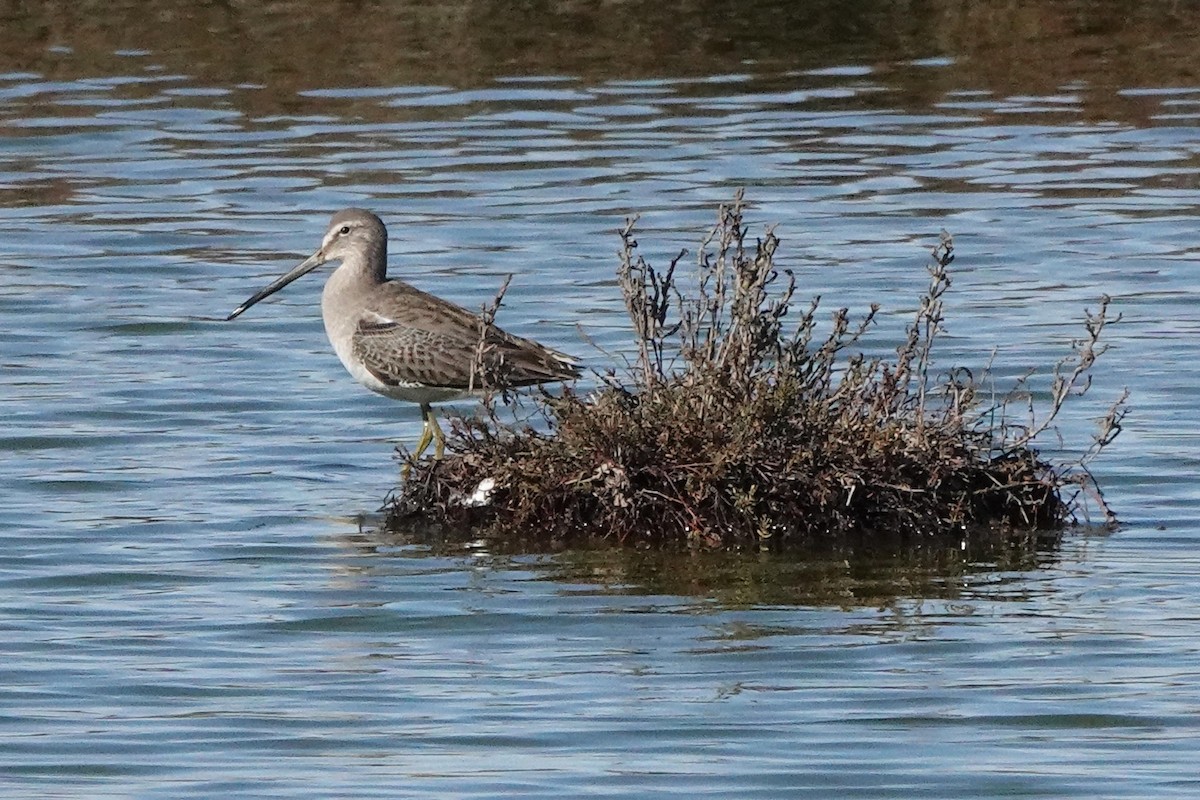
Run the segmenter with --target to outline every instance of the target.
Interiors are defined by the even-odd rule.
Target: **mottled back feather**
[[[471,372],[477,357],[482,325],[480,317],[444,300],[395,279],[377,287],[361,316],[353,336],[353,353],[380,382],[395,386],[417,385],[466,390],[484,388],[487,381]],[[575,359],[529,340],[511,335],[493,325],[486,334],[486,364],[495,370],[504,386],[517,387],[571,379],[580,376]]]

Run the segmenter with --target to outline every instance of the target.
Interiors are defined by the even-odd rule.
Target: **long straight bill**
[[[227,321],[235,319],[250,307],[325,263],[324,253],[318,251],[290,271],[250,297],[238,307],[227,317]]]

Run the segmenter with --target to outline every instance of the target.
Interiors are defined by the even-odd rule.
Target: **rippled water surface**
[[[1200,85],[1176,79],[1102,85],[1080,78],[1022,91],[992,84],[952,47],[926,58],[808,54],[816,63],[719,60],[720,69],[530,70],[448,79],[431,61],[429,78],[351,83],[313,63],[251,81],[212,76],[203,57],[124,43],[93,67],[68,25],[45,40],[27,37],[0,77],[0,454],[0,797],[77,797],[1193,797],[1200,793],[1200,577],[1195,398],[1200,390]],[[369,206],[390,224],[392,274],[473,308],[514,275],[499,322],[602,368],[629,345],[613,275],[619,225],[641,213],[641,250],[656,262],[695,245],[736,187],[746,187],[754,228],[777,223],[783,263],[830,308],[884,306],[870,346],[886,353],[914,309],[927,252],[945,227],[958,244],[943,359],[979,369],[993,353],[1000,382],[1054,364],[1104,292],[1121,314],[1092,391],[1061,426],[1065,446],[1087,444],[1093,419],[1128,385],[1134,406],[1121,438],[1092,468],[1125,525],[1115,533],[1078,533],[1022,562],[918,565],[702,554],[680,559],[605,552],[511,556],[379,534],[374,514],[398,479],[392,446],[419,433],[419,411],[364,391],[345,374],[322,333],[315,276],[229,323],[221,320],[249,294],[314,250],[333,210]]]

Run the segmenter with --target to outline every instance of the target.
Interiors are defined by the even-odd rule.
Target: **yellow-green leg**
[[[445,435],[438,422],[436,414],[428,404],[423,406],[423,414],[425,417],[427,433],[432,428],[432,437],[435,443],[435,452],[434,456],[436,460],[440,460],[444,457]]]
[[[422,433],[416,445],[411,464],[419,460],[427,449],[431,442],[435,445],[434,457],[438,460],[442,459],[444,455],[445,435],[438,422],[435,413],[430,405],[423,402],[420,406],[422,415],[423,425]],[[407,480],[410,470],[410,465],[406,464],[402,469],[402,479]]]
[[[423,402],[420,406],[423,423],[422,433],[417,443],[411,460],[405,464],[401,471],[402,480],[407,481],[411,470],[411,465],[421,458],[431,442],[435,442],[435,459],[441,459],[444,451],[444,435],[429,404]]]
[[[434,437],[430,429],[430,422],[432,410],[428,404],[422,403],[420,407],[422,415],[423,427],[421,436],[418,441],[414,453],[413,460],[415,461],[420,459]]]

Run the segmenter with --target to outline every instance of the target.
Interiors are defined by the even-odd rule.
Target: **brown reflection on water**
[[[848,549],[843,552],[740,553],[643,551],[611,549],[574,551],[557,555],[549,576],[556,581],[592,583],[604,591],[703,598],[727,607],[750,607],[768,605],[797,605],[848,608],[889,606],[898,601],[915,598],[955,600],[976,592],[996,572],[1020,572],[1047,565],[1053,557],[1051,549],[1006,548],[992,552],[986,560],[968,556],[952,546],[891,552]]]
[[[1136,102],[1115,97],[1114,87],[1195,85],[1200,71],[1200,49],[1194,45],[1200,26],[1200,5],[1182,3],[1106,2],[885,2],[707,2],[482,2],[277,0],[273,2],[196,3],[179,0],[27,3],[13,0],[0,6],[6,46],[0,51],[0,72],[35,72],[48,79],[130,74],[146,66],[188,76],[202,85],[264,87],[238,98],[266,112],[295,105],[297,91],[316,88],[420,85],[478,86],[505,76],[574,76],[586,81],[799,70],[850,64],[868,65],[884,72],[909,59],[952,58],[953,68],[923,71],[903,86],[916,99],[936,100],[953,88],[983,89],[999,94],[1051,94],[1075,85],[1087,112],[1113,118],[1141,114]]]
[[[761,552],[619,547],[604,542],[552,552],[545,542],[480,540],[462,531],[363,529],[355,536],[343,538],[342,544],[358,553],[373,556],[399,555],[405,558],[469,556],[475,564],[489,557],[498,569],[509,567],[511,559],[521,559],[517,568],[532,568],[551,581],[571,586],[572,593],[651,595],[696,598],[728,608],[763,606],[885,607],[914,598],[950,600],[984,596],[992,600],[1021,600],[1029,594],[1026,584],[1013,584],[1005,578],[1052,566],[1059,558],[1060,534],[977,531],[965,547],[952,537],[905,543],[883,533],[821,546]],[[536,556],[535,566],[530,567],[529,556]]]

